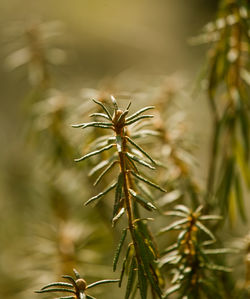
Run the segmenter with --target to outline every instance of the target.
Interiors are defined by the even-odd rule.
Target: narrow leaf
[[[174,251],[170,254],[172,255],[168,254],[165,256],[161,257],[161,258],[158,264],[160,268],[167,264],[176,264],[176,261],[180,261],[178,260],[182,257],[179,255],[178,256],[178,251]]]
[[[117,124],[122,123],[122,120],[123,122],[125,118],[129,111],[130,110],[125,110],[119,117],[117,121]]]
[[[132,102],[130,101],[126,109],[127,110],[129,110],[131,106]]]
[[[110,120],[112,120],[112,118],[108,110],[103,103],[102,103],[98,101],[93,99],[93,100],[96,104],[100,105],[107,115]]]
[[[107,172],[111,169],[113,168],[113,166],[119,161],[115,160],[117,161],[114,161],[110,164],[109,164],[107,168],[104,169],[104,170],[99,176],[96,180],[93,185],[96,186]]]
[[[177,249],[178,248],[178,244],[176,243],[173,244],[168,247],[162,252],[161,256],[166,254],[172,251]]]
[[[247,162],[249,156],[250,150],[250,146],[249,142],[250,142],[249,122],[248,115],[244,108],[242,107],[239,114],[239,118],[242,135],[243,143],[244,141],[245,154],[245,158]]]
[[[145,185],[138,181],[137,186],[140,192],[144,194],[151,202],[154,202],[154,200],[153,196],[151,192],[146,185]]]
[[[246,222],[247,220],[246,214],[245,212],[244,201],[242,189],[241,181],[238,175],[236,175],[235,178],[235,189],[237,201],[237,204],[238,210],[243,221]]]
[[[108,160],[104,160],[99,163],[93,168],[92,169],[89,173],[88,176],[91,176],[99,170],[103,168],[111,162],[110,159]]]
[[[158,284],[158,281],[156,281],[156,277],[155,272],[153,276],[151,272],[150,271],[151,269],[147,267],[145,268],[146,270],[146,274],[149,281],[152,287],[156,292],[158,294],[159,298],[162,298],[162,293],[160,288]]]
[[[92,122],[88,123],[84,123],[73,125],[71,126],[74,128],[78,128],[82,127],[80,128],[84,129],[88,127],[95,127],[106,128],[110,128],[114,125],[112,123],[104,122]]]
[[[139,173],[139,171],[137,167],[133,161],[132,159],[131,159],[126,155],[128,163],[129,163],[131,167],[135,172]]]
[[[177,291],[181,288],[181,284],[177,284],[173,286],[168,289],[164,295],[164,299],[166,298],[171,294]]]
[[[85,206],[94,201],[100,198],[106,194],[114,188],[115,188],[115,187],[117,184],[117,182],[115,182],[103,191],[101,192],[97,195],[91,198],[84,204]]]
[[[113,142],[114,143],[116,139],[115,136],[106,135],[102,135],[102,136],[95,139],[90,143],[89,147],[93,149],[98,149],[109,144],[111,143],[109,142]]]
[[[37,291],[34,292],[39,293],[55,292],[65,292],[74,293],[75,295],[75,291],[69,289],[61,288],[54,288],[52,289],[45,289]]]
[[[126,120],[125,125],[130,125],[140,120],[145,119],[152,118],[155,116],[153,115],[144,115],[140,116],[131,120],[130,121]]]
[[[203,215],[199,217],[199,220],[203,220],[201,221],[206,220],[221,220],[224,218],[222,216],[216,215]]]
[[[74,278],[68,275],[63,275],[62,277],[68,280],[72,283],[75,288],[77,288],[77,286],[75,282]],[[74,269],[73,270],[74,272]]]
[[[130,266],[130,272],[129,270],[127,285],[126,290],[125,299],[129,299],[129,298],[131,294],[132,289],[135,278],[135,271],[136,263],[135,258],[133,258]]]
[[[119,258],[122,247],[126,238],[127,233],[127,229],[124,229],[122,233],[122,236],[117,248],[115,254],[113,262],[113,271],[116,271],[116,268]]]
[[[198,206],[194,212],[194,214],[196,214],[197,215],[198,213],[198,216],[204,207],[202,206],[204,205],[199,205],[201,206]]]
[[[191,213],[190,209],[183,205],[177,205],[173,208],[176,210],[178,210],[186,214],[190,214]]]
[[[114,226],[119,219],[121,218],[125,211],[124,207],[122,208],[121,208],[119,212],[117,212],[119,213],[115,215],[112,220],[112,224],[113,228]]]
[[[120,280],[118,286],[121,287],[122,282],[126,266],[130,253],[132,244],[129,244],[126,254],[125,258],[124,258],[121,272],[120,276]]]
[[[233,253],[237,253],[238,251],[234,249],[226,248],[221,248],[217,249],[207,249],[202,251],[206,254],[212,255],[215,254],[215,255],[220,254]]]
[[[139,110],[127,118],[126,120],[129,121],[133,119],[142,113],[151,109],[153,109],[156,107],[152,106],[149,106],[145,107]]]
[[[81,277],[79,273],[76,269],[73,269],[73,271],[75,275],[76,278],[78,279],[82,278]]]
[[[61,282],[54,282],[56,283],[51,283],[41,288],[41,290],[47,289],[47,288],[55,286],[69,287],[73,287],[73,285],[69,283]]]
[[[129,153],[126,153],[126,154],[128,157],[142,165],[147,167],[153,170],[155,170],[155,167],[154,167],[143,160],[137,157],[136,156]]]
[[[143,129],[145,130],[136,131],[135,133],[131,134],[131,137],[134,138],[145,138],[147,136],[160,136],[160,133],[156,131],[147,129]]]
[[[138,203],[139,203],[145,208],[150,211],[157,209],[152,203],[148,202],[134,191],[135,190],[129,189],[130,194],[136,199]]]
[[[182,218],[187,216],[187,215],[181,212],[177,211],[168,211],[163,214],[167,216],[172,216],[181,217]]]
[[[92,117],[102,117],[109,120],[109,118],[106,114],[102,113],[93,113],[89,116]]]
[[[182,196],[183,196],[182,192],[179,190],[175,190],[168,192],[169,193],[163,195],[158,201],[158,204],[163,207],[164,206],[169,204],[172,203],[178,199]]]
[[[133,171],[131,171],[132,175],[136,177],[138,179],[157,189],[163,192],[166,192],[166,190],[162,188],[158,185],[141,176],[138,174],[137,174]]]
[[[122,197],[123,183],[123,175],[121,172],[118,177],[116,188],[115,195],[115,199],[113,211],[113,217],[116,217],[114,216],[118,213],[120,206],[120,201]]]
[[[113,95],[109,96],[111,97],[111,100],[115,108],[115,110],[118,110],[119,108],[116,101],[115,97]]]
[[[211,270],[221,271],[226,272],[232,272],[232,269],[224,266],[213,264],[205,264],[205,267]]]
[[[146,243],[140,233],[136,230],[135,229],[136,238],[140,251],[140,255],[142,260],[145,272],[145,274],[151,285],[151,286],[156,292],[159,296],[161,299],[161,291],[158,284],[157,277],[154,268],[153,264],[154,266],[155,257],[154,252],[149,243],[149,242]]]
[[[174,222],[162,229],[161,229],[159,233],[164,233],[171,230],[175,229],[179,230],[177,229],[180,229],[181,225],[188,223],[190,221],[186,218],[184,219],[178,220]]]
[[[101,280],[93,283],[87,286],[86,289],[89,289],[96,286],[97,285],[111,283],[118,282],[121,280],[117,279],[104,279],[106,280]]]
[[[216,240],[216,239],[212,232],[199,221],[196,221],[195,225],[201,230],[209,236],[212,240]]]
[[[154,164],[156,164],[156,162],[151,158],[149,154],[148,154],[138,145],[131,139],[127,136],[126,135],[127,140],[135,147],[144,155]]]
[[[98,150],[97,150],[85,155],[82,157],[74,160],[75,162],[79,162],[84,160],[90,157],[98,154],[104,151],[111,149],[115,144],[111,144],[107,146]]]
[[[182,240],[183,240],[185,236],[188,231],[188,229],[184,229],[186,230],[181,231],[178,236],[177,241],[178,246],[180,246],[182,242]]]
[[[147,279],[144,273],[144,270],[142,265],[140,264],[138,264],[138,277],[139,287],[141,298],[146,299],[147,297]]]

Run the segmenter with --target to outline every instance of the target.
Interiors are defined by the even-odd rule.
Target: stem
[[[125,206],[128,219],[128,225],[131,236],[135,250],[136,258],[139,265],[141,262],[140,254],[134,230],[135,230],[133,221],[134,221],[133,217],[131,201],[129,190],[130,185],[129,184],[129,169],[127,169],[126,160],[126,139],[124,135],[124,129],[120,129],[122,130],[116,131],[116,136],[120,136],[122,140],[122,149],[120,153],[119,151],[119,159],[120,169],[123,176],[124,186]]]
[[[131,196],[128,190],[131,188],[135,190],[134,182],[132,178],[131,179],[129,160],[128,162],[126,154],[127,152],[127,139],[125,133],[124,127],[120,129],[116,127],[115,133],[116,131],[116,136],[121,138],[122,142],[121,143],[121,151],[118,152],[119,158],[120,170],[123,176],[123,184],[125,203],[125,207],[128,219],[128,227],[134,247],[135,251],[135,256],[137,265],[142,265],[143,263],[141,256],[141,251],[139,247],[138,242],[136,238],[136,229],[134,225],[134,220],[140,218],[139,210],[136,202],[131,200]],[[150,284],[152,299],[156,299],[157,295],[151,283]],[[146,225],[146,229],[151,238],[151,241],[154,247],[157,248],[154,240],[150,231]],[[139,231],[144,224],[139,221],[137,223]],[[152,264],[150,266],[153,276],[155,271],[152,271]],[[145,281],[149,279],[146,274]]]

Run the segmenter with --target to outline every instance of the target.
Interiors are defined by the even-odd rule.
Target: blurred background
[[[111,267],[113,253],[120,234],[110,227],[109,207],[100,205],[94,208],[84,208],[83,203],[94,190],[87,176],[87,167],[75,165],[73,161],[81,151],[87,137],[73,130],[70,124],[87,119],[87,112],[93,108],[90,98],[100,98],[112,92],[122,104],[132,99],[134,107],[157,102],[163,92],[176,96],[174,109],[185,113],[185,124],[189,129],[193,145],[193,153],[199,166],[193,169],[200,182],[206,178],[210,119],[204,94],[193,95],[194,86],[205,61],[207,47],[203,46],[195,47],[188,42],[190,38],[198,34],[203,26],[214,17],[218,1],[194,0],[187,1],[147,0],[74,0],[34,1],[2,0],[0,4],[0,79],[1,100],[0,119],[0,205],[1,209],[0,246],[0,298],[43,298],[32,291],[64,274],[70,274],[74,266],[90,282],[106,278],[116,278],[118,274],[112,272]],[[93,295],[99,298],[109,298],[112,287],[112,298],[121,298],[119,289],[108,285],[97,290]],[[244,226],[242,235],[248,231]]]

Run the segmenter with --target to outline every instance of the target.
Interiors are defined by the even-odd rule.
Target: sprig
[[[223,218],[216,215],[202,215],[202,206],[200,206],[194,211],[191,210],[183,205],[177,205],[174,210],[166,213],[166,215],[174,216],[180,218],[161,230],[160,234],[175,230],[179,231],[176,242],[167,248],[165,250],[159,262],[160,267],[167,266],[171,268],[174,275],[172,281],[171,280],[172,286],[165,292],[165,299],[171,294],[177,292],[181,298],[185,295],[191,298],[203,298],[204,293],[206,296],[215,295],[220,299],[219,288],[216,288],[217,281],[213,278],[216,274],[212,275],[208,272],[215,271],[220,271],[229,272],[232,270],[224,266],[215,264],[210,256],[235,252],[234,250],[226,248],[212,249],[206,247],[216,242],[216,239],[214,235],[203,222],[210,220],[218,220]]]
[[[128,136],[128,126],[141,122],[145,119],[152,118],[154,115],[141,115],[145,112],[155,107],[149,106],[141,109],[128,117],[131,102],[125,110],[120,109],[114,97],[112,96],[113,111],[112,112],[101,102],[95,101],[102,109],[104,113],[94,113],[92,116],[108,119],[110,122],[101,122],[97,121],[75,125],[72,127],[81,128],[96,127],[112,131],[112,135],[106,135],[105,140],[100,136],[100,142],[93,142],[93,151],[76,160],[81,161],[104,152],[110,153],[112,149],[111,157],[95,166],[90,173],[93,174],[104,168],[97,178],[95,184],[101,182],[108,172],[114,169],[115,165],[119,165],[119,171],[116,179],[112,184],[97,195],[88,200],[85,205],[95,201],[103,197],[114,188],[115,190],[115,197],[112,218],[113,227],[119,218],[126,213],[128,224],[128,228],[123,231],[122,237],[115,254],[113,269],[116,270],[120,255],[126,240],[127,230],[130,232],[131,242],[128,247],[126,256],[124,260],[121,273],[120,284],[122,283],[124,272],[128,273],[128,278],[125,296],[126,299],[130,298],[139,289],[142,299],[147,299],[147,290],[150,286],[153,295],[161,298],[162,294],[161,288],[163,281],[156,263],[158,255],[155,243],[144,219],[140,218],[138,204],[147,210],[151,211],[157,209],[153,203],[149,202],[144,192],[140,191],[144,189],[143,184],[148,185],[165,193],[165,189],[150,180],[141,173],[138,167],[142,166],[154,171],[156,163],[153,158],[139,145]],[[137,132],[136,138],[143,137],[148,134],[157,136],[159,134],[152,130],[145,132],[146,131]],[[98,147],[98,144],[103,144],[105,147]],[[106,144],[107,140],[113,143]],[[141,157],[145,157],[146,161]]]

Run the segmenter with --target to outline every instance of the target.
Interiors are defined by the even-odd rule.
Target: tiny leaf
[[[137,174],[133,171],[130,172],[134,175],[132,176],[134,176],[138,179],[157,189],[163,192],[166,192],[166,190],[162,188],[158,185],[150,181],[144,177],[143,177],[138,174]]]
[[[122,233],[122,236],[117,248],[115,254],[113,264],[113,271],[116,271],[117,262],[118,262],[121,250],[123,245],[126,238],[127,233],[127,229],[124,229]]]
[[[118,110],[119,108],[116,101],[115,97],[113,95],[109,96],[111,97],[111,100],[114,106],[115,110]]]
[[[132,289],[133,285],[135,278],[134,280],[135,275],[135,271],[136,263],[135,258],[133,258],[131,263],[129,272],[128,277],[127,285],[126,290],[125,299],[129,299]]]
[[[125,154],[129,157],[127,158],[130,158],[135,161],[142,165],[147,167],[151,169],[151,170],[155,170],[155,167],[154,167],[148,163],[141,159],[137,157],[136,156],[129,153],[127,153]]]
[[[152,118],[155,116],[153,115],[143,115],[141,116],[140,116],[131,120],[130,121],[126,120],[125,125],[130,125],[134,123],[140,121],[138,120]]]
[[[109,118],[106,114],[102,113],[93,113],[89,116],[92,117],[102,117],[109,120]]]
[[[61,282],[54,282],[56,283],[51,283],[41,288],[41,290],[47,289],[47,288],[55,286],[71,287],[73,287],[73,285],[69,283]]]
[[[151,109],[153,109],[156,107],[152,106],[149,106],[145,107],[139,110],[127,118],[126,120],[129,121],[133,119],[142,113]]]
[[[92,152],[87,154],[80,158],[74,160],[75,162],[79,162],[84,160],[90,157],[98,154],[104,151],[111,149],[115,144],[111,144],[107,146],[98,150]]]
[[[97,285],[109,283],[119,282],[121,280],[117,279],[104,279],[106,280],[101,280],[93,283],[87,286],[86,289],[89,289],[96,286]]]
[[[156,162],[151,158],[149,154],[148,154],[138,145],[131,139],[127,136],[126,135],[127,140],[135,147],[144,155],[154,164],[156,164]]]
[[[75,295],[75,291],[69,289],[61,288],[54,288],[52,289],[44,289],[42,290],[36,291],[34,292],[39,293],[54,292],[65,292],[74,293]]]
[[[145,208],[150,211],[155,210],[153,209],[157,209],[156,208],[152,203],[148,202],[134,191],[135,190],[129,189],[130,194],[135,198],[138,202],[139,203]]]
[[[84,204],[85,206],[94,201],[102,197],[113,189],[117,184],[117,182],[115,182],[103,191],[101,192],[97,195],[91,198]]]
[[[172,223],[164,228],[160,230],[160,233],[164,233],[171,230],[176,229],[180,229],[180,226],[189,222],[189,220],[185,218],[185,219],[178,220]]]
[[[112,120],[112,118],[108,110],[103,103],[102,103],[98,101],[93,99],[94,102],[102,107],[102,108],[106,113],[109,119]]]
[[[115,199],[113,211],[113,217],[115,217],[115,216],[119,210],[120,206],[120,201],[122,196],[123,184],[123,175],[121,172],[118,177],[116,188],[115,195]]]
[[[215,237],[212,232],[199,221],[196,221],[195,225],[201,230],[209,236],[213,241],[216,240]]]
[[[115,160],[117,161],[114,161],[110,164],[109,164],[107,168],[104,169],[104,170],[99,176],[96,180],[93,185],[96,186],[107,172],[111,169],[113,168],[113,166],[119,161]]]

